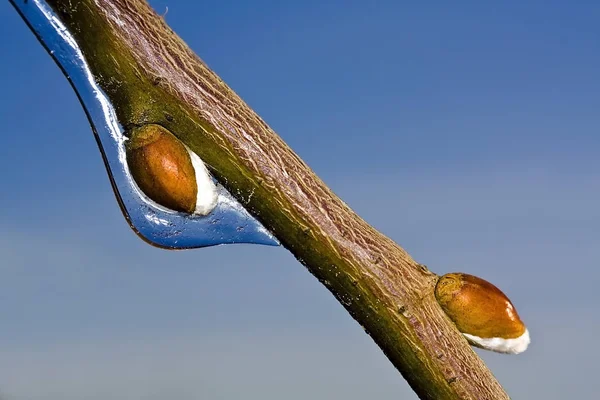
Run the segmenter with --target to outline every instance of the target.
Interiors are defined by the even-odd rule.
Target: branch
[[[366,223],[329,189],[262,119],[255,114],[223,81],[207,67],[143,0],[48,0],[77,40],[98,82],[112,101],[122,125],[127,128],[152,123],[163,125],[200,156],[218,179],[319,280],[323,283],[375,341],[421,399],[508,399],[502,388],[438,305],[433,294],[438,276],[416,262],[399,246]]]

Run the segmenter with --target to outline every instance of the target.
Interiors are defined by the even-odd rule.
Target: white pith
[[[195,172],[198,191],[197,190],[196,207],[194,214],[205,215],[209,214],[214,209],[217,204],[218,194],[216,186],[209,172],[204,163],[197,154],[186,147],[191,159]]]
[[[527,328],[522,335],[516,338],[507,339],[505,338],[483,338],[465,333],[462,333],[472,345],[485,349],[501,353],[514,354],[518,354],[525,351],[530,343],[530,336]]]

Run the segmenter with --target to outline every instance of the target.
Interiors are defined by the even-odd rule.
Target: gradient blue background
[[[600,318],[598,297],[600,237],[599,187],[600,111],[600,5],[559,1],[426,3],[341,1],[319,2],[233,1],[201,2],[158,0],[150,2],[174,29],[352,208],[438,274],[458,270],[485,277],[507,292],[530,327],[533,343],[520,357],[478,352],[514,399],[593,398],[596,388]],[[130,231],[117,206],[88,123],[68,82],[7,1],[0,3],[0,85],[0,125],[3,131],[0,153],[0,397],[13,400],[146,399],[410,399],[416,397],[388,360],[322,285],[283,249],[243,245],[171,253],[147,246]]]

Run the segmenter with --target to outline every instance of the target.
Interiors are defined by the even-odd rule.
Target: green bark
[[[422,399],[508,399],[502,388],[440,308],[434,298],[434,287],[438,276],[413,260],[402,248],[370,226],[345,205],[273,131],[174,34],[161,18],[142,0],[49,0],[51,5],[77,40],[97,80],[112,102],[122,125],[130,128],[150,123],[162,125],[200,156],[218,180],[259,220],[276,236],[317,279],[323,283],[374,340]]]

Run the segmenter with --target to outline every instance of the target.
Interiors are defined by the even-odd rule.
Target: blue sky
[[[600,6],[558,2],[504,2],[493,7],[474,2],[413,4],[332,0],[328,2],[222,1],[205,5],[179,0],[151,2],[178,34],[357,212],[438,274],[459,270],[487,278],[509,294],[532,333],[532,346],[520,357],[478,352],[513,398],[591,398],[600,350],[594,344],[600,331],[597,290],[600,245],[599,78]],[[129,230],[117,206],[89,125],[69,84],[7,1],[0,5],[1,64],[0,122],[4,132],[0,155],[0,319],[0,396],[11,399],[249,399],[417,398],[385,357],[322,285],[282,248],[239,245],[171,253],[147,246]]]

